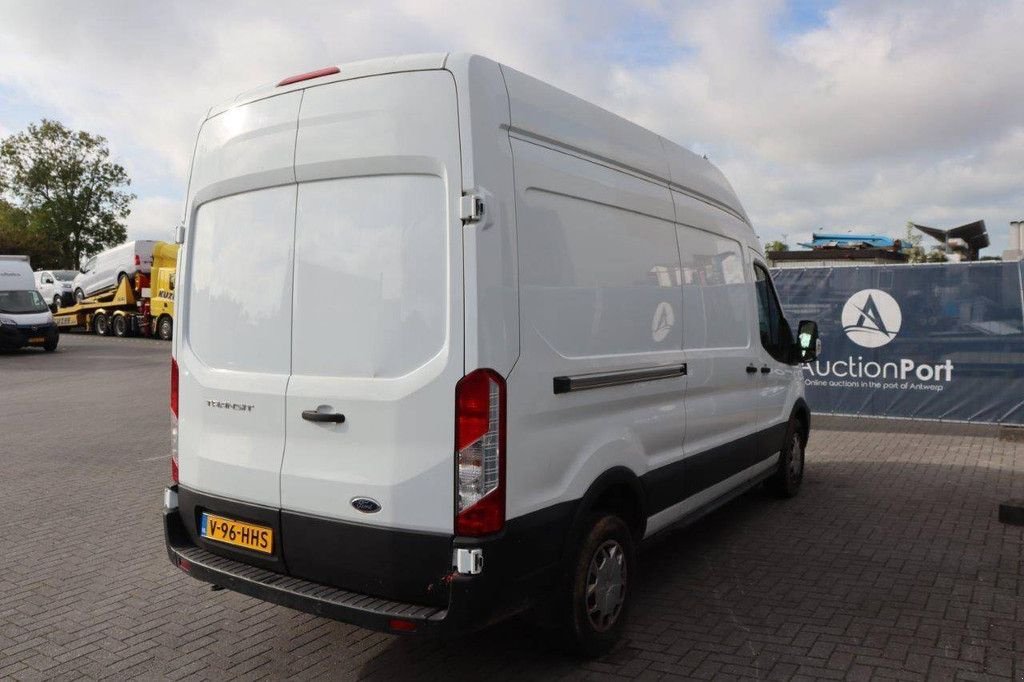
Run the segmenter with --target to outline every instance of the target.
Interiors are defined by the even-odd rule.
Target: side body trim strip
[[[561,376],[553,378],[553,393],[559,394],[647,381],[679,377],[687,375],[687,363],[673,365],[620,371],[570,376]]]

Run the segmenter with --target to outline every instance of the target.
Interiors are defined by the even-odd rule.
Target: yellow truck
[[[120,280],[116,289],[90,297],[69,307],[63,307],[54,313],[54,321],[61,330],[80,329],[102,335],[112,335],[120,337],[140,335],[170,340],[173,334],[174,306],[174,291],[178,245],[159,241],[154,248],[150,275],[137,274],[133,281],[126,278]]]
[[[154,246],[150,280],[150,294],[149,301],[152,335],[165,340],[170,340],[173,334],[175,281],[176,273],[176,261],[179,248],[177,244],[159,242]]]

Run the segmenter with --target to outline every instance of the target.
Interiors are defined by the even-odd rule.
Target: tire
[[[110,333],[110,322],[108,316],[102,312],[93,317],[93,328],[96,334],[100,336],[108,336]]]
[[[634,537],[626,524],[619,516],[598,512],[589,518],[570,558],[562,593],[558,597],[561,602],[556,622],[562,642],[571,653],[588,657],[596,657],[610,650],[621,636],[628,613],[636,572]]]
[[[55,335],[50,339],[49,339],[44,343],[43,347],[46,352],[54,352],[58,345],[59,339],[59,335]]]
[[[60,295],[55,295],[52,302],[53,304],[53,308],[54,310],[58,310],[61,306],[61,299]]]
[[[129,335],[130,329],[127,316],[123,315],[115,315],[111,321],[111,329],[115,337],[123,338]]]
[[[74,292],[75,300],[80,303],[85,299],[84,291],[80,288],[76,288]]]
[[[160,340],[171,340],[173,335],[173,319],[169,316],[165,315],[160,318],[157,325],[157,335]]]
[[[124,272],[120,272],[117,278],[117,285],[120,286],[121,282],[124,280],[128,280],[129,278],[128,274]]]
[[[781,498],[791,498],[797,495],[800,489],[803,479],[805,460],[805,446],[803,432],[803,425],[797,417],[792,416],[787,426],[784,444],[781,451],[777,470],[767,482],[769,490],[775,495]]]

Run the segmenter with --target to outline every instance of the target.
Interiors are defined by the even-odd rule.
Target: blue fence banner
[[[817,320],[822,342],[821,357],[804,367],[807,399],[814,413],[911,418],[1024,425],[1024,262],[963,263],[795,268],[775,269],[772,275],[791,326],[803,319]]]

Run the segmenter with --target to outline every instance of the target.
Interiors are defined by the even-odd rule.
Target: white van
[[[172,563],[196,578],[279,604],[388,632],[423,634],[472,630],[531,609],[583,653],[601,652],[618,637],[636,584],[636,547],[656,532],[690,521],[763,481],[784,497],[799,489],[810,420],[799,363],[815,355],[816,325],[801,322],[802,349],[794,343],[749,221],[725,178],[711,163],[626,120],[507,67],[477,56],[440,54],[354,63],[292,78],[211,109],[200,131],[191,173],[179,266],[179,330],[173,341],[171,404],[175,427],[172,481],[164,496],[166,545]]]
[[[79,273],[73,270],[39,270],[34,273],[36,287],[43,299],[52,304],[52,308],[56,309],[63,305],[70,305],[75,301],[72,289],[74,279]]]
[[[34,277],[28,256],[20,255],[0,255],[0,349],[11,350],[28,346],[41,347],[50,352],[58,348],[59,332],[47,303],[36,289]]]
[[[80,302],[85,298],[116,287],[125,278],[133,279],[136,273],[149,274],[152,266],[153,248],[157,242],[153,240],[136,240],[130,241],[102,252],[90,258],[82,267],[78,275],[74,278],[73,285],[75,299]]]

